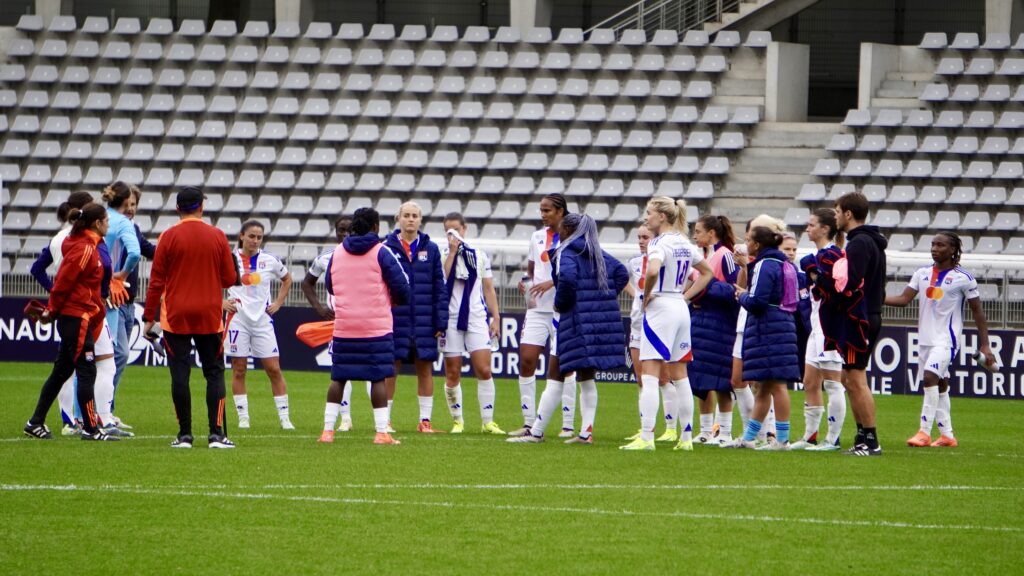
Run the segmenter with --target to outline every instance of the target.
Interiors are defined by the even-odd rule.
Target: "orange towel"
[[[327,321],[322,321],[305,323],[299,326],[296,331],[296,337],[305,344],[310,347],[320,347],[330,342],[333,337],[334,321],[329,320]]]

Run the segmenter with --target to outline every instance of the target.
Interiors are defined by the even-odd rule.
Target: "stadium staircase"
[[[640,0],[587,30],[607,28],[620,32],[627,29],[643,29],[651,33],[660,29],[669,29],[683,32],[696,29],[713,34],[724,29],[744,31],[766,30],[821,0]]]

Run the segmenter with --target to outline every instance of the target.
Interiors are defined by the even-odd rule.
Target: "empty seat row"
[[[947,230],[987,231],[1003,231],[1012,233],[1020,231],[1021,219],[1019,212],[1007,213],[1000,213],[993,219],[988,212],[972,211],[962,214],[958,211],[943,210],[933,213],[927,210],[913,210],[879,209],[868,219],[872,224],[884,228]]]
[[[1006,33],[990,33],[986,35],[985,42],[981,43],[978,33],[966,32],[957,33],[954,37],[952,43],[949,42],[947,34],[942,32],[925,33],[918,47],[929,50],[942,50],[947,49],[968,51],[975,50],[1005,50],[1009,49],[1024,50],[1024,33],[1018,36],[1016,42],[1011,45],[1011,35]]]
[[[865,134],[859,137],[853,134],[835,134],[825,148],[829,151],[843,153],[854,152],[877,153],[914,154],[999,155],[1024,155],[1024,136],[1012,140],[1005,136],[992,136],[981,138],[972,135],[948,136],[944,134],[928,135],[919,139],[917,135],[895,135],[890,138],[885,134]]]
[[[998,122],[996,119],[997,113],[992,111],[976,110],[969,113],[966,120],[963,110],[948,110],[940,112],[937,117],[929,110],[909,110],[904,117],[904,111],[899,109],[884,109],[873,115],[870,109],[851,109],[847,114],[843,122],[844,126],[859,128],[869,127],[896,128],[904,127],[911,128],[966,128],[985,129],[989,128],[1008,129],[1018,129],[1024,126],[1024,112],[1009,109],[998,114]]]
[[[900,203],[968,205],[985,206],[1005,206],[1024,207],[1024,188],[1015,188],[1009,191],[1005,188],[996,186],[978,188],[971,186],[956,186],[949,188],[939,185],[927,185],[919,187],[909,184],[888,186],[880,184],[864,184],[859,189],[872,203]],[[858,189],[853,184],[834,184],[827,193],[825,184],[819,183],[803,184],[796,199],[808,202],[833,201],[841,195]]]
[[[991,103],[1020,102],[1024,101],[1024,85],[1017,85],[1015,92],[1009,84],[989,84],[982,89],[980,85],[972,83],[960,83],[951,88],[947,83],[934,83],[926,86],[920,96],[920,100],[927,102],[950,102],[969,103],[980,102]]]
[[[555,39],[550,28],[538,27],[522,32],[513,27],[499,27],[492,39],[488,27],[468,26],[460,37],[455,26],[437,26],[428,38],[426,25],[406,25],[398,35],[393,24],[374,24],[367,35],[362,24],[354,23],[341,24],[335,34],[329,22],[311,22],[303,33],[298,22],[279,22],[271,35],[269,23],[262,21],[248,21],[240,35],[247,38],[263,38],[325,40],[332,38],[351,41],[364,39],[379,42],[452,42],[514,44],[522,42],[534,44],[579,44],[636,46],[643,45],[705,47],[734,48],[741,45],[754,48],[764,48],[772,41],[770,32],[758,31],[750,32],[744,44],[739,33],[734,31],[723,31],[716,34],[713,43],[708,32],[694,30],[688,31],[681,40],[675,30],[657,30],[648,41],[646,30],[640,29],[624,30],[618,34],[610,29],[595,29],[584,39],[584,32],[577,28],[564,28]],[[86,17],[81,32],[88,34],[105,34],[109,32],[122,36],[133,36],[141,34],[158,37],[175,35],[171,19],[152,18],[144,32],[138,18],[119,18],[111,31],[108,19],[102,17]],[[183,19],[177,31],[177,35],[187,37],[201,37],[207,35],[217,38],[231,38],[239,34],[234,21],[219,20],[214,22],[208,32],[204,20]],[[57,34],[70,34],[78,31],[74,16],[56,16],[45,28],[46,32]],[[16,29],[26,33],[40,33],[45,29],[42,17],[37,15],[22,15]]]
[[[989,161],[972,161],[965,167],[959,160],[944,160],[934,164],[929,160],[911,160],[905,165],[900,159],[882,159],[877,162],[867,159],[850,159],[843,165],[839,159],[820,159],[815,166],[811,174],[821,177],[891,178],[982,179],[1018,179],[1024,176],[1024,164],[1019,161],[1005,161],[995,164]]]
[[[942,58],[936,66],[934,73],[939,76],[948,76],[953,77],[962,75],[969,76],[1019,76],[1024,75],[1024,58],[1009,56],[1000,60],[997,65],[997,58],[978,56],[967,61],[959,57],[952,57]]]

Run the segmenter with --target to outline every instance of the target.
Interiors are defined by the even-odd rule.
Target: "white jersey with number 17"
[[[685,289],[688,275],[695,265],[705,260],[700,252],[689,240],[686,236],[677,232],[669,232],[660,235],[651,241],[648,247],[648,262],[661,261],[662,265],[660,270],[658,279],[652,289],[652,294],[659,294],[664,295],[677,294],[681,296]]]

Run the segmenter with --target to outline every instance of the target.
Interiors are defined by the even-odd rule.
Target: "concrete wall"
[[[985,28],[987,33],[1007,33],[1011,35],[1011,40],[1015,41],[1018,35],[1024,32],[1024,0],[986,0],[985,13]]]
[[[896,46],[872,43],[862,43],[861,48],[860,71],[858,87],[858,97],[857,108],[871,108],[874,95],[886,77],[889,72],[930,72],[935,68],[931,53],[913,46]]]
[[[314,19],[313,0],[275,0],[275,16],[276,22],[299,22],[303,29]]]
[[[765,120],[775,122],[802,122],[807,120],[809,49],[807,45],[773,42],[768,46],[766,68]]]
[[[523,31],[536,27],[550,27],[551,23],[554,4],[554,0],[509,0],[510,4],[510,26],[517,28]]]

